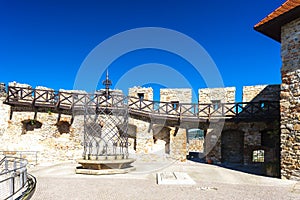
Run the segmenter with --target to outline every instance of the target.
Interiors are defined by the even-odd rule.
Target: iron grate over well
[[[126,102],[127,98],[122,93],[114,92],[110,92],[108,93],[102,90],[92,95],[89,95],[85,100],[83,105],[84,111],[84,150],[83,155],[84,159],[89,160],[118,159],[128,159],[128,138],[127,134],[128,124],[128,107]]]

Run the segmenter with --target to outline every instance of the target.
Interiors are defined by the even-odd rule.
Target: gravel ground
[[[126,199],[154,199],[224,199],[228,200],[233,199],[243,199],[248,200],[253,199],[300,200],[300,183],[293,181],[282,180],[249,174],[223,168],[218,166],[196,163],[189,161],[185,163],[174,163],[166,167],[161,167],[163,163],[134,163],[137,170],[128,174],[108,175],[96,176],[75,174],[74,171],[77,165],[73,163],[63,163],[56,165],[45,167],[38,167],[30,169],[30,173],[37,178],[37,188],[32,200],[41,199],[45,200],[50,199],[62,200],[67,199],[117,199],[121,200]],[[196,183],[195,185],[158,185],[156,182],[156,171],[187,172]]]

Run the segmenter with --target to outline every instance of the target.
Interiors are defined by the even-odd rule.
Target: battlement
[[[198,102],[192,102],[192,88],[164,88],[160,89],[160,97],[159,101],[164,102],[191,103],[213,104],[217,102],[222,103],[236,103],[236,87],[225,87],[223,88],[202,88],[198,89]],[[264,85],[244,86],[242,93],[242,102],[248,102],[271,101],[280,101],[280,84],[275,84],[273,85]],[[141,98],[145,100],[154,100],[154,90],[150,87],[141,87],[137,86],[128,89],[128,96],[133,97]],[[28,94],[25,96],[28,100],[32,99],[31,93],[33,89],[31,85],[14,82],[11,82],[7,85],[10,86],[24,88]],[[66,93],[87,94],[87,92],[82,90],[68,90],[60,89],[59,92]],[[42,91],[48,91],[48,93],[54,94],[54,89],[42,86],[37,86],[35,89]],[[124,93],[124,91],[114,89],[110,92],[119,93]],[[41,96],[46,95],[46,93],[42,94],[37,94]],[[2,93],[6,91],[4,88]]]
[[[165,102],[191,103],[212,104],[217,102],[222,103],[236,103],[236,87],[225,87],[223,88],[200,88],[198,91],[198,102],[192,102],[192,89],[188,88],[166,88],[160,89],[160,100],[158,101]],[[271,101],[280,101],[280,84],[275,84],[273,85],[265,85],[245,86],[243,87],[242,96],[242,102],[248,102]],[[142,94],[144,99],[149,100],[153,100],[153,89],[150,87],[146,88],[142,87],[135,87],[133,88],[129,88],[129,96],[136,97],[140,97]]]

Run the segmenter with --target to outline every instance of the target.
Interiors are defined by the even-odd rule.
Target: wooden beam
[[[12,120],[13,113],[13,109],[11,105],[10,112],[9,119]]]
[[[74,121],[75,117],[74,113],[72,113],[72,115],[70,123],[72,125]]]
[[[37,110],[38,109],[34,108],[34,120],[38,119],[37,118]]]
[[[60,121],[61,117],[61,112],[59,110],[58,114],[57,123]]]

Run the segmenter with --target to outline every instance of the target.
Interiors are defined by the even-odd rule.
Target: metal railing
[[[26,159],[28,163],[28,164],[32,166],[32,165],[35,166],[38,164],[38,155],[39,151],[11,151],[5,150],[7,151],[0,151],[0,157],[1,155],[5,156],[14,157],[22,159]]]
[[[27,171],[27,160],[20,158],[13,157],[7,156],[3,156],[1,160],[0,161],[0,199],[7,199],[11,200],[18,199],[29,199],[33,193],[35,189],[36,182],[35,178],[28,174]]]

